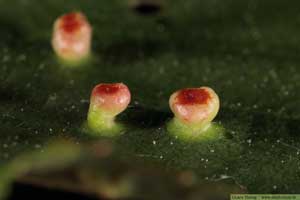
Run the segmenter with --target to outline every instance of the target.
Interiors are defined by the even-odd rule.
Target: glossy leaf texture
[[[141,170],[149,165],[155,174],[164,174],[154,176],[152,181],[160,182],[163,176],[172,177],[181,172],[188,172],[188,186],[174,186],[170,180],[169,188],[200,187],[213,183],[223,185],[223,181],[230,181],[234,186],[227,188],[225,193],[230,194],[236,187],[251,193],[300,193],[300,105],[299,28],[299,1],[223,1],[197,0],[181,1],[169,0],[163,1],[161,9],[155,13],[144,15],[136,12],[128,1],[114,0],[110,1],[82,0],[75,1],[43,0],[1,0],[0,6],[0,122],[0,196],[8,192],[12,181],[27,180],[34,176],[46,176],[54,169],[58,171],[71,168],[77,173],[87,168],[93,180],[87,179],[93,191],[100,178],[95,174],[108,172],[114,167],[118,170],[118,161],[127,163],[125,169],[133,172],[136,168],[135,161]],[[98,163],[98,158],[91,156],[90,162],[85,162],[87,147],[94,143],[101,142],[102,138],[90,137],[82,129],[87,117],[90,93],[97,83],[122,82],[129,86],[132,96],[132,101],[128,109],[117,118],[128,127],[121,136],[111,139],[114,148],[118,149],[108,161]],[[225,128],[224,133],[212,139],[193,142],[181,141],[166,132],[166,123],[173,117],[168,105],[169,96],[175,91],[182,88],[208,86],[214,89],[220,98],[221,106],[215,121]],[[53,21],[63,13],[81,10],[88,18],[93,28],[92,57],[90,61],[73,68],[65,65],[56,59],[50,44]],[[124,192],[99,193],[110,197],[131,195],[139,197],[146,192],[129,193],[125,186]],[[154,192],[162,198],[173,193],[168,189]],[[62,140],[70,145],[61,145]],[[41,178],[46,185],[48,179]],[[200,194],[196,192],[186,198]]]

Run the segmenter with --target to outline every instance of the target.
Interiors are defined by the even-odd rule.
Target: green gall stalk
[[[198,88],[188,88],[177,91],[170,96],[169,103],[171,109],[174,114],[174,119],[168,124],[168,128],[169,132],[181,137],[188,138],[193,138],[210,133],[214,132],[214,130],[218,129],[215,124],[212,123],[212,121],[216,116],[219,110],[220,104],[218,95],[211,88],[207,87],[202,87]]]
[[[95,86],[92,92],[90,101],[90,105],[88,113],[88,118],[87,123],[90,130],[94,133],[110,136],[118,133],[121,129],[120,125],[115,122],[115,117],[126,109],[130,102],[131,96],[130,92],[128,88],[125,84],[121,83],[114,83],[112,84],[99,84]]]

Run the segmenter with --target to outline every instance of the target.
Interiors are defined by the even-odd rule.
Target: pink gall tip
[[[91,102],[90,104],[91,108],[96,110],[98,109],[102,111],[103,113],[107,113],[110,115],[114,116],[120,113],[126,109],[129,104],[131,99],[131,95],[129,90],[127,86],[125,84],[121,83],[115,83],[111,84],[99,84],[96,86],[94,88],[91,95]]]
[[[219,98],[215,92],[211,88],[207,87],[201,87],[199,88],[188,88],[177,91],[170,96],[169,103],[170,107],[176,118],[182,123],[187,125],[203,127],[208,124],[214,119],[217,114],[219,110],[220,105]]]
[[[78,61],[83,59],[87,57],[90,53],[92,33],[92,29],[91,26],[84,15],[79,12],[71,12],[60,17],[55,21],[53,30],[52,43],[53,48],[55,52],[58,56],[64,60],[71,61]]]

